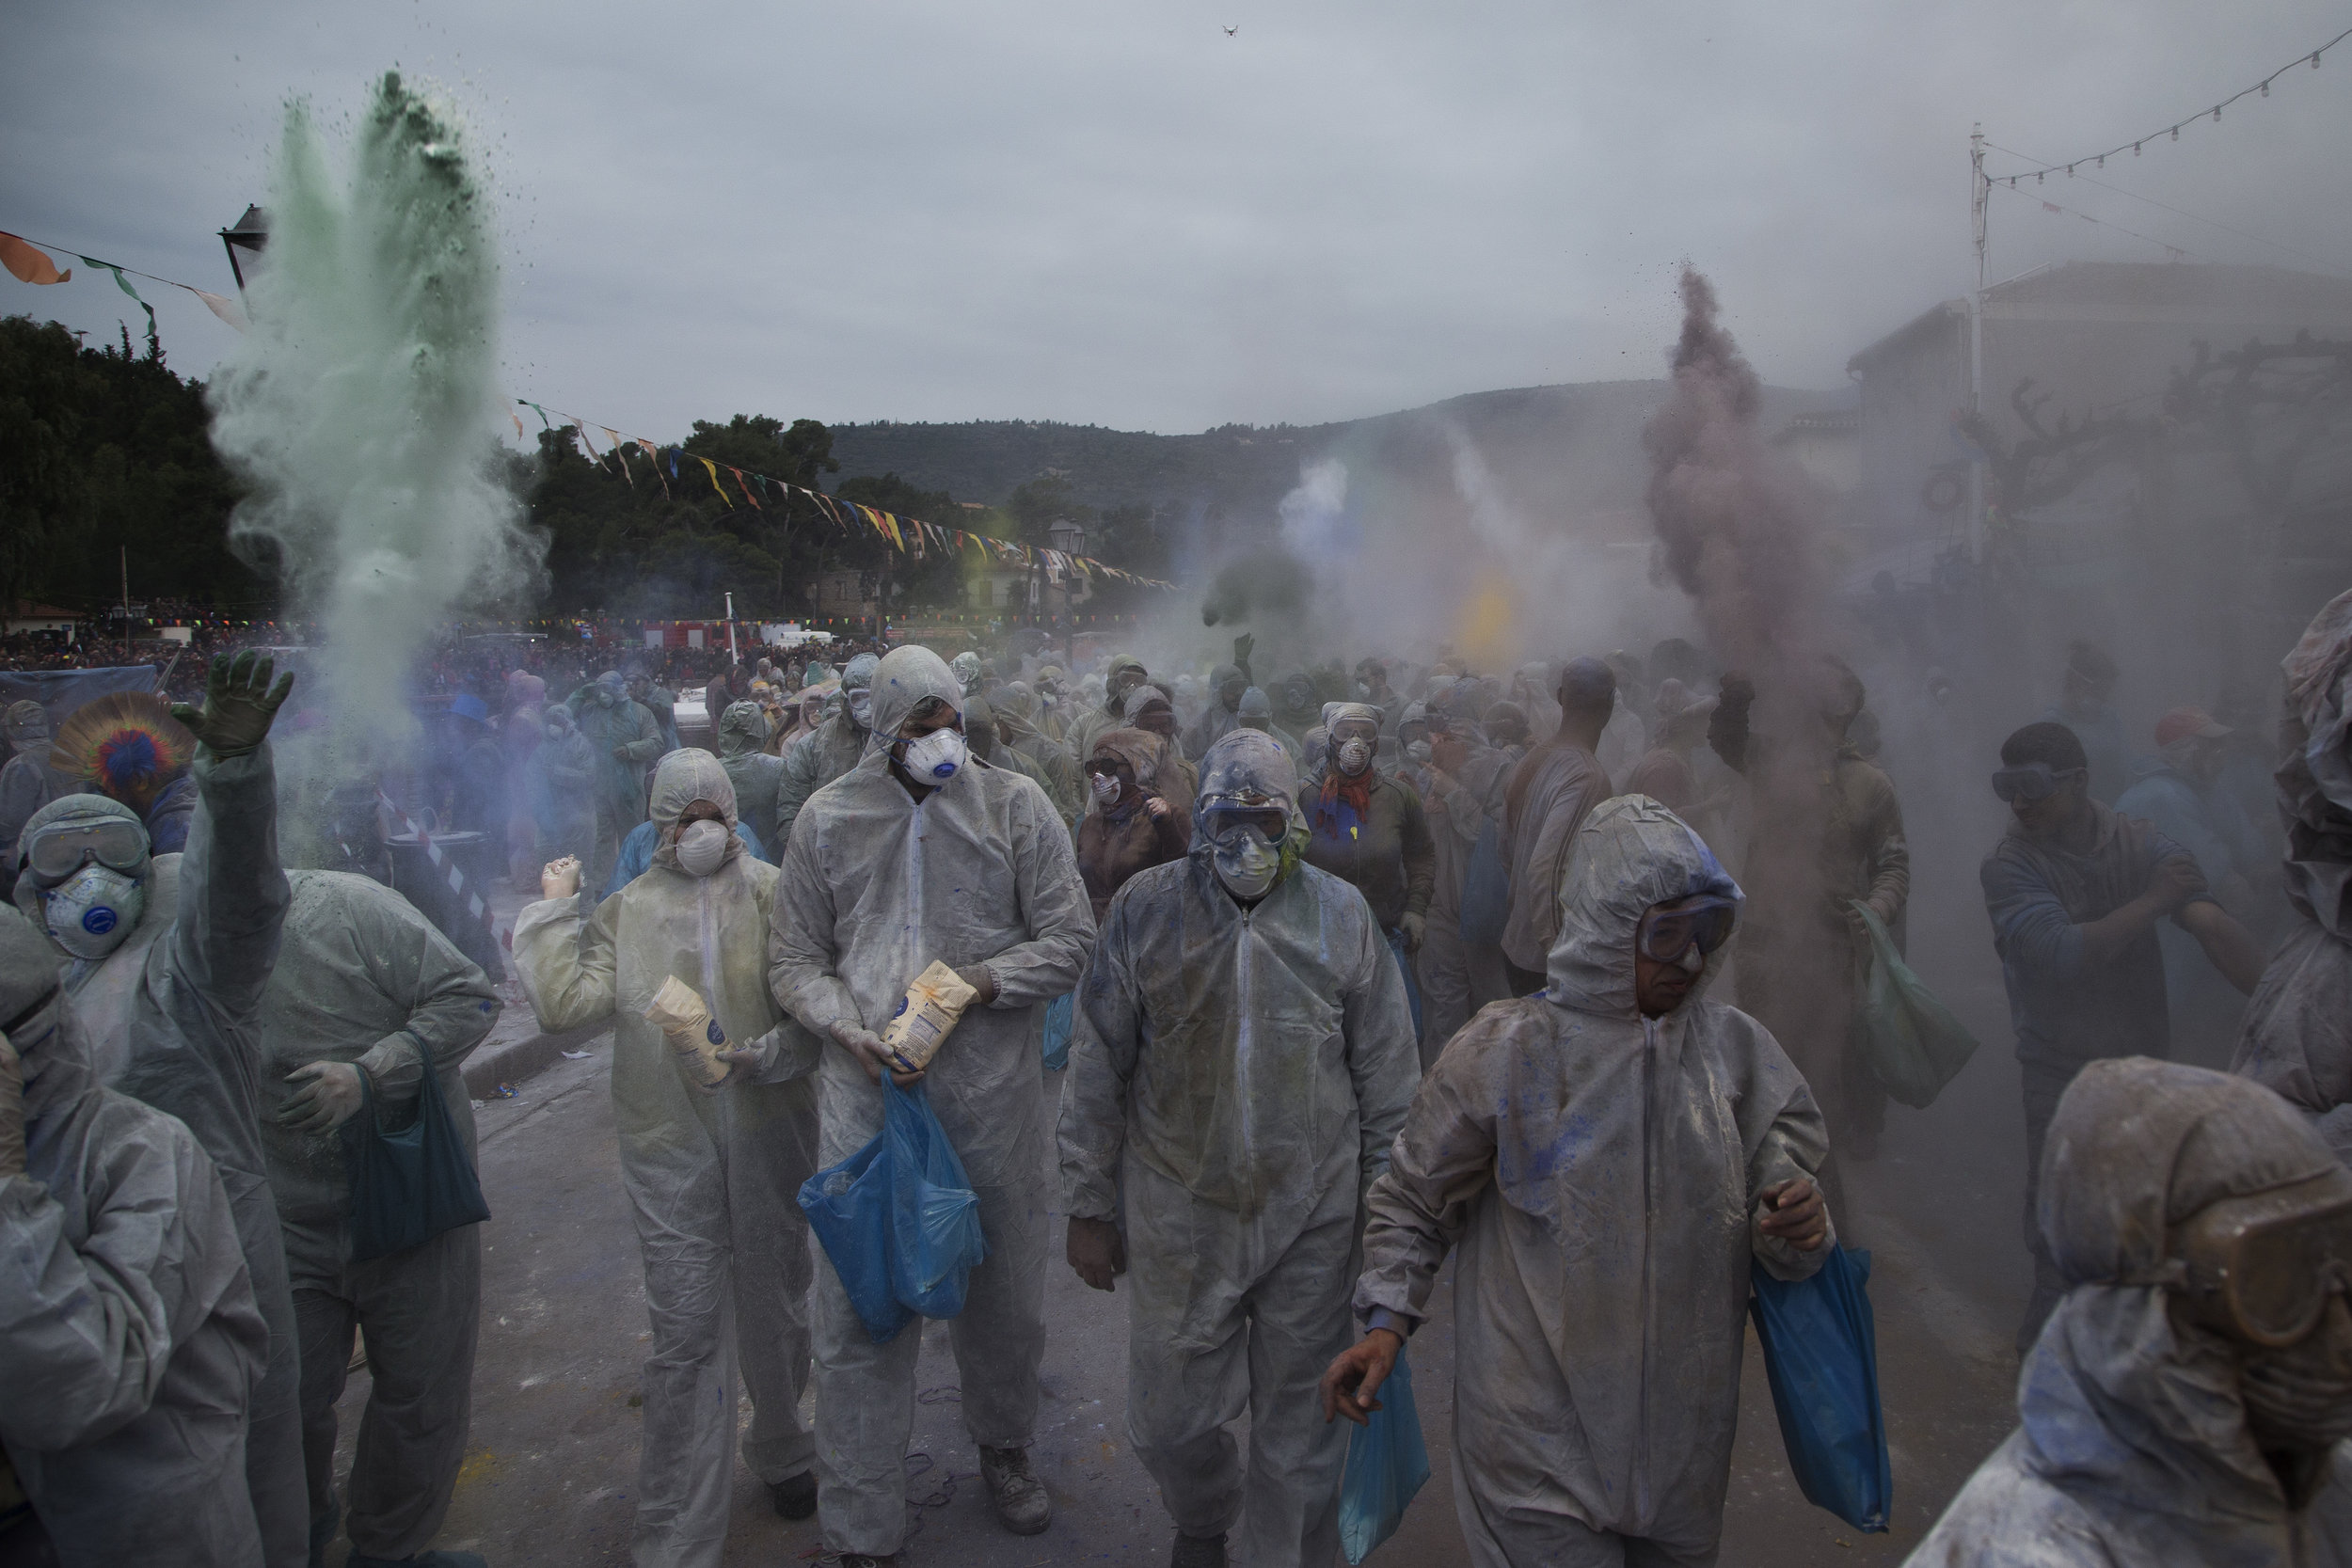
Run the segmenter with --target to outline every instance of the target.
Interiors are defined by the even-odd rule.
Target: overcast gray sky
[[[84,4],[16,9],[0,59],[0,228],[226,293],[230,275],[215,232],[264,193],[282,103],[299,93],[340,120],[387,66],[443,82],[465,110],[498,198],[510,281],[505,355],[515,392],[660,439],[737,410],[843,420],[1040,417],[1158,431],[1353,417],[1497,387],[1658,374],[1674,329],[1672,275],[1686,257],[1713,274],[1742,342],[1775,383],[1836,386],[1851,351],[1968,282],[1967,132],[2044,158],[2068,158],[2170,123],[2352,25],[2352,5],[2125,0],[1775,3],[1170,3],[515,5],[494,0]],[[2098,178],[2269,241],[2267,245],[2077,180],[1994,198],[1994,277],[2065,258],[2162,259],[2161,240],[2197,259],[2352,272],[2352,40],[2338,53]],[[134,309],[101,273],[37,290],[0,274],[0,307],[109,335]],[[187,294],[147,287],[176,368],[206,370],[231,336]]]

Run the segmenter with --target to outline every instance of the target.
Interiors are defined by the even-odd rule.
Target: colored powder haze
[[[497,471],[495,434],[505,411],[498,382],[499,271],[486,212],[458,130],[446,111],[387,73],[362,117],[345,172],[339,176],[306,104],[290,106],[272,200],[268,262],[247,294],[253,327],[213,381],[214,443],[252,489],[230,526],[238,548],[276,561],[303,614],[322,627],[324,695],[346,753],[407,713],[400,687],[434,631],[458,610],[529,585],[542,548],[523,531],[516,500]]]

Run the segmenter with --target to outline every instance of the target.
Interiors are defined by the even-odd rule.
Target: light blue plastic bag
[[[798,1199],[869,1337],[877,1344],[894,1339],[914,1315],[952,1319],[962,1310],[970,1269],[987,1256],[974,1191],[920,1085],[904,1090],[883,1078],[884,1131],[856,1153],[809,1178]]]
[[[1049,1071],[1062,1071],[1067,1066],[1074,1019],[1074,992],[1060,995],[1047,1005],[1042,1024],[1042,1057],[1044,1069]]]
[[[1406,1352],[1401,1348],[1392,1370],[1375,1394],[1381,1407],[1371,1413],[1365,1425],[1352,1430],[1341,1496],[1340,1527],[1343,1549],[1351,1564],[1359,1563],[1394,1532],[1413,1497],[1429,1477],[1430,1467],[1413,1393]]]

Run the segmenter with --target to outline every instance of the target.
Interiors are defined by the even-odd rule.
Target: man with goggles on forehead
[[[1422,1083],[1385,1172],[1372,1186],[1356,1304],[1366,1333],[1323,1377],[1325,1414],[1363,1420],[1406,1338],[1428,1316],[1438,1271],[1454,1251],[1457,1510],[1474,1562],[1560,1565],[1713,1562],[1728,1483],[1752,1270],[1794,1281],[1819,1270],[1834,1234],[1816,1180],[1827,1152],[1823,1121],[1804,1081],[1763,1025],[1706,993],[1739,919],[1742,893],[1682,820],[1647,797],[1623,796],[1597,806],[1579,832],[1543,992],[1488,1006],[1449,1043]]]
[[[2039,1221],[2066,1290],[2028,1355],[2019,1384],[2019,1426],[1971,1480],[1909,1561],[1926,1568],[1998,1563],[2296,1563],[2337,1560],[2333,1468],[2352,1428],[2352,1179],[2294,1109],[2259,1085],[2190,1067],[2130,1057],[2088,1065],[2066,1092],[2049,1127]]]
[[[228,1194],[258,1306],[268,1325],[269,1366],[252,1398],[245,1457],[252,1507],[270,1568],[306,1560],[310,1518],[299,1423],[297,1337],[278,1223],[260,1132],[261,1006],[276,960],[290,894],[277,850],[275,774],[266,736],[294,683],[250,652],[214,660],[201,709],[177,705],[171,712],[199,743],[190,774],[198,803],[184,853],[150,856],[147,832],[129,806],[98,795],[67,795],[34,814],[19,842],[15,904],[49,939],[88,1037],[99,1081],[180,1118],[209,1155]]]
[[[1314,1381],[1349,1340],[1349,1299],[1364,1188],[1384,1164],[1419,1073],[1405,983],[1373,910],[1356,887],[1300,860],[1305,832],[1291,760],[1272,735],[1237,727],[1204,753],[1190,851],[1184,859],[1136,871],[1112,898],[1076,1002],[1073,1052],[1057,1130],[1068,1261],[1090,1287],[1110,1291],[1123,1272],[1130,1287],[1129,1431],[1173,1518],[1177,1568],[1223,1565],[1229,1531],[1244,1536],[1239,1560],[1264,1565],[1334,1562],[1344,1432],[1317,1418]],[[1247,1411],[1251,1424],[1247,1461],[1227,1428]]]
[[[2012,812],[2009,832],[1983,863],[1980,877],[2016,1031],[2027,1144],[2025,1235],[2035,1259],[2036,1286],[2016,1339],[2021,1354],[2030,1346],[2064,1288],[2043,1243],[2036,1205],[2043,1137],[2065,1087],[2088,1062],[2113,1056],[2169,1054],[2170,1037],[2164,960],[2154,927],[2168,917],[2195,940],[2218,971],[2241,991],[2250,992],[2262,974],[2264,958],[2250,936],[2214,901],[2190,853],[2146,822],[2118,814],[2090,796],[2088,761],[2081,740],[2063,724],[2044,721],[2023,727],[2005,740],[1992,789]]]

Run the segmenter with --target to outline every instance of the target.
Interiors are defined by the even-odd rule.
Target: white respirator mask
[[[1416,740],[1408,743],[1406,749],[1408,759],[1417,766],[1427,766],[1433,759],[1434,752],[1432,743],[1426,740]]]
[[[90,863],[42,895],[44,921],[49,933],[71,956],[87,961],[103,958],[125,940],[139,922],[146,903],[146,887],[141,879],[99,863]]]
[[[873,709],[870,689],[861,689],[848,692],[846,700],[847,707],[853,723],[861,730],[870,730],[872,724]]]
[[[1373,747],[1370,742],[1358,738],[1343,742],[1336,750],[1336,759],[1343,773],[1351,777],[1361,774],[1369,765],[1373,754]]]
[[[964,735],[952,728],[942,728],[901,743],[901,766],[907,774],[917,782],[934,786],[944,784],[962,768],[969,754]]]
[[[688,824],[678,834],[675,845],[676,858],[681,868],[696,878],[707,877],[717,870],[725,859],[729,832],[723,822],[706,819]]]
[[[1237,898],[1250,901],[1263,896],[1272,886],[1280,870],[1280,849],[1255,828],[1248,828],[1227,834],[1216,843],[1212,866],[1220,882]]]
[[[1090,788],[1094,799],[1098,803],[1106,806],[1116,802],[1120,791],[1120,780],[1114,774],[1096,774],[1089,776]]]

